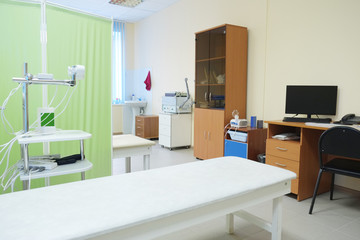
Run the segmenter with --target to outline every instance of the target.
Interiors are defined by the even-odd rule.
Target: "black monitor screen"
[[[286,97],[286,102],[285,113],[292,114],[307,114],[332,115],[336,115],[337,93],[337,86],[287,86]]]

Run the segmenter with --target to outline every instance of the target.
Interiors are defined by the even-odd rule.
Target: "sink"
[[[133,101],[129,100],[131,101],[125,101],[125,105],[131,107],[132,109],[132,134],[135,134],[135,116],[139,115],[143,115],[145,111],[144,112],[144,108],[147,106],[147,102],[145,101]]]
[[[147,103],[146,101],[125,101],[125,105],[135,108],[137,107],[142,108],[146,107]]]

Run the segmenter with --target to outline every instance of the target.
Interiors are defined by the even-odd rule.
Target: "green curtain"
[[[77,87],[70,88],[63,86],[48,86],[48,102],[55,96],[52,106],[57,106],[68,91],[67,97],[55,112],[55,125],[57,129],[72,130],[82,130],[92,134],[92,138],[85,141],[85,157],[93,163],[93,168],[86,172],[86,179],[111,175],[111,34],[111,21],[96,18],[53,7],[47,6],[47,30],[48,34],[47,53],[47,63],[48,73],[54,74],[54,79],[68,79],[67,67],[74,65],[84,65],[86,70],[85,79],[77,82]],[[20,3],[9,1],[0,1],[0,16],[2,37],[0,39],[0,79],[1,83],[0,94],[0,105],[12,89],[18,85],[12,81],[12,77],[22,77],[22,64],[27,61],[29,65],[29,72],[36,74],[41,72],[40,18],[40,5]],[[22,129],[22,108],[21,91],[18,91],[10,100],[5,111],[6,117],[17,131]],[[42,93],[41,86],[30,85],[29,90],[29,103],[30,122],[35,121],[37,110],[42,104]],[[58,142],[50,144],[51,154],[59,153],[63,156],[79,153],[80,146],[78,140],[68,142]],[[50,178],[51,185],[73,181],[80,180],[80,173]],[[20,150],[19,145],[15,143],[11,152],[10,164],[14,164],[20,157]],[[42,153],[42,144],[33,144],[29,146],[30,155],[37,155]],[[0,126],[0,145],[12,138]],[[44,179],[31,180],[31,188],[44,186]],[[65,111],[60,115],[71,93],[72,97]],[[21,189],[21,182],[17,180],[16,189]],[[4,161],[0,168],[0,174],[4,170]]]

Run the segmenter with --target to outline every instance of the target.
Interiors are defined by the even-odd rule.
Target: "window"
[[[113,32],[112,55],[112,104],[118,104],[124,102],[125,98],[124,96],[125,94],[124,79],[125,81],[125,66],[124,55],[125,49],[124,45],[125,43],[125,24],[117,21],[113,21]]]

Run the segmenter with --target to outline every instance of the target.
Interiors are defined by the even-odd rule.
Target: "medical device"
[[[245,132],[241,132],[233,130],[228,130],[227,133],[229,134],[231,139],[234,140],[243,142],[247,142],[247,133]]]
[[[232,115],[234,118],[235,119],[231,119],[230,123],[231,127],[235,128],[242,127],[246,127],[247,125],[247,120],[245,119],[239,119],[239,114],[238,110],[235,109],[232,113]]]
[[[190,99],[190,95],[187,81],[189,79],[185,78],[185,82],[187,90],[187,93],[177,92],[164,93],[166,94],[162,98],[162,111],[165,113],[191,113],[192,102]]]
[[[29,131],[29,127],[28,96],[28,85],[31,84],[54,85],[63,85],[72,87],[76,85],[76,81],[79,80],[84,79],[85,73],[85,67],[80,65],[76,65],[68,67],[68,74],[71,79],[61,80],[57,80],[53,78],[52,74],[41,73],[34,77],[31,73],[28,73],[28,64],[24,62],[24,77],[20,78],[14,76],[13,81],[22,84],[23,114],[23,134],[27,134]],[[25,173],[29,172],[29,161],[28,144],[21,144],[21,148],[24,165],[24,169]],[[40,126],[45,122],[48,124],[44,124],[43,127],[54,124],[54,123],[51,119],[55,119],[54,115],[51,114],[51,111],[48,111],[47,114],[40,114]],[[48,117],[45,119],[45,115]],[[50,121],[45,121],[50,119]],[[43,120],[42,116],[44,115]]]
[[[56,131],[55,122],[55,117],[54,108],[38,108],[38,131],[40,132],[47,133],[51,133]]]

